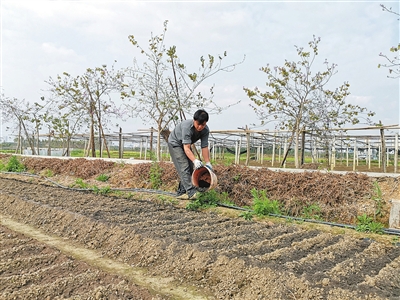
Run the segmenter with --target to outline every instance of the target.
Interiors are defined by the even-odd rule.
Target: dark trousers
[[[169,151],[173,162],[179,176],[180,180],[177,192],[178,196],[179,195],[187,193],[190,197],[197,192],[196,187],[193,186],[192,182],[193,164],[188,158],[184,152],[183,147],[174,147],[168,143]]]

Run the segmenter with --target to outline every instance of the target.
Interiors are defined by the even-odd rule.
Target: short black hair
[[[209,116],[207,112],[203,109],[198,109],[194,114],[193,119],[197,121],[198,121],[199,124],[204,124],[202,123],[208,122],[209,118]]]

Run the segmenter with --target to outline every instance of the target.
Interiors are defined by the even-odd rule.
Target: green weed
[[[383,209],[382,211],[383,205],[383,201],[382,194],[381,190],[377,181],[375,181],[374,184],[374,188],[375,194],[372,198],[375,202],[375,208],[376,206],[374,218],[376,219],[376,217],[382,217],[383,215]]]
[[[47,168],[44,172],[44,176],[49,177],[53,177],[54,176],[54,172],[52,170],[48,169]]]
[[[198,198],[192,201],[186,205],[186,209],[191,210],[196,210],[202,208],[216,207],[219,202],[220,202],[221,194],[218,194],[215,190],[211,190],[200,194]]]
[[[310,219],[321,220],[321,216],[318,214],[321,210],[321,209],[318,204],[312,204],[303,208],[301,216],[305,219]]]
[[[162,169],[158,163],[157,162],[153,162],[150,168],[150,181],[152,188],[157,189],[161,187],[162,183],[161,177],[162,175]]]
[[[241,174],[236,174],[233,178],[234,181],[237,182],[240,180],[241,176]]]
[[[77,186],[81,188],[88,189],[89,187],[89,185],[82,180],[84,179],[78,178],[76,179],[74,184],[72,184],[72,188],[73,187]]]
[[[26,169],[24,165],[20,162],[16,156],[11,156],[10,160],[8,162],[3,168],[4,171],[9,172],[24,172]]]
[[[253,212],[246,211],[241,213],[240,212],[239,216],[248,221],[251,221],[253,218]]]
[[[93,192],[96,194],[105,195],[110,193],[111,192],[111,188],[108,186],[102,188],[96,187],[98,186],[93,186]]]
[[[383,232],[384,226],[383,224],[378,222],[374,222],[372,217],[370,217],[365,214],[364,214],[360,216],[357,216],[357,220],[356,231],[361,232],[369,232],[373,233],[382,234]]]
[[[105,174],[100,174],[96,179],[97,181],[106,182],[107,182],[110,177],[109,175]]]
[[[253,209],[256,215],[267,215],[272,213],[275,214],[281,214],[281,207],[280,203],[276,200],[269,200],[264,189],[259,191],[258,190],[254,188],[250,191],[253,197]]]

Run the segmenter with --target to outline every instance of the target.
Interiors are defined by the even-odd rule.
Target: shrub
[[[12,156],[6,165],[3,167],[4,171],[11,172],[24,172],[26,169],[24,165],[18,160],[16,156]]]

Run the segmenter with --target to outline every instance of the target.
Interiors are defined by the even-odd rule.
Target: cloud
[[[47,54],[56,58],[57,59],[73,59],[78,58],[78,56],[75,52],[74,50],[65,48],[66,47],[58,47],[51,43],[43,43],[41,47],[43,51]]]

